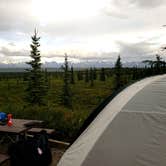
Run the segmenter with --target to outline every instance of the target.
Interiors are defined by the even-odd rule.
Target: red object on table
[[[7,117],[8,120],[7,123],[8,126],[12,126],[13,125],[12,118],[12,114],[8,114]]]

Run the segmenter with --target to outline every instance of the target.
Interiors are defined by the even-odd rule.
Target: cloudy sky
[[[155,54],[160,52],[162,46],[166,44],[166,27],[161,26],[166,24],[166,0],[0,0],[0,63],[15,63],[29,61],[29,53],[30,49],[29,45],[31,41],[30,36],[34,33],[34,28],[38,28],[38,32],[41,37],[41,54],[43,62],[50,62],[54,61],[58,62],[62,62],[64,58],[64,53],[67,53],[72,62],[92,61],[115,61],[120,52],[123,61],[141,61],[147,59],[153,59]]]

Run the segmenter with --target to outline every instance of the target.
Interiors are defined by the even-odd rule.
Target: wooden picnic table
[[[12,126],[4,125],[0,125],[0,132],[13,133],[19,133],[23,132],[27,130],[34,125],[34,126],[38,124],[40,125],[44,122],[42,121],[37,120],[33,120],[17,119],[13,119],[13,124]]]
[[[16,135],[16,139],[18,140],[19,135],[23,133],[24,135],[28,129],[29,130],[32,127],[37,125],[41,125],[43,122],[44,121],[34,120],[16,119],[13,119],[13,124],[12,126],[4,125],[0,125],[0,135],[1,133],[4,137],[6,136],[10,137],[12,135]],[[0,143],[2,140],[1,138]]]

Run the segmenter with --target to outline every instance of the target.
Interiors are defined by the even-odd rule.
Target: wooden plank
[[[70,143],[65,142],[56,140],[54,139],[48,139],[49,143],[51,147],[55,147],[59,149],[68,149],[70,145]]]
[[[60,144],[66,147],[69,147],[70,145],[70,143],[56,140],[54,139],[48,139],[50,143]]]
[[[45,130],[47,133],[48,134],[50,135],[56,132],[55,131],[54,129],[40,128],[32,128],[28,130],[27,133],[32,134],[39,133],[43,130]]]
[[[48,139],[49,143],[51,146],[52,147],[54,147],[62,149],[67,149],[70,145],[70,143],[56,140],[54,139]],[[33,138],[33,135],[29,134],[27,134],[27,136]]]

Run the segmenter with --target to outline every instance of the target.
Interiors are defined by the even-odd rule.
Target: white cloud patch
[[[145,42],[140,42],[132,44],[126,43],[118,42],[120,50],[120,53],[124,60],[127,61],[141,61],[149,59],[153,59],[155,54],[157,53],[159,49],[158,45],[157,45],[154,43],[147,42],[143,41]]]
[[[9,48],[5,47],[1,47],[0,52],[2,54],[7,57],[11,57],[16,56],[14,57],[24,56],[28,56],[28,52],[25,50],[20,50],[14,51],[16,50],[10,50]]]
[[[147,58],[151,58],[158,48],[165,43],[164,34],[166,37],[166,33],[157,33],[162,31],[161,26],[166,23],[165,17],[166,13],[166,0],[113,0],[108,3],[109,0],[98,0],[97,2],[103,3],[104,9],[97,13],[99,14],[89,18],[87,17],[73,20],[69,19],[66,21],[50,21],[45,24],[41,24],[41,20],[33,16],[31,0],[0,0],[0,49],[1,61],[6,58],[13,60],[15,57],[15,61],[24,60],[24,57],[29,59],[29,52],[30,36],[36,26],[39,30],[39,34],[41,37],[41,55],[44,61],[55,61],[63,58],[65,52],[69,53],[70,58],[74,61],[114,61],[118,53],[119,53],[126,59],[131,61],[137,59],[138,61]],[[92,4],[90,8],[94,8]],[[3,44],[3,41],[8,44]],[[117,43],[119,47],[116,48]],[[150,39],[151,37],[151,41],[147,41]]]

